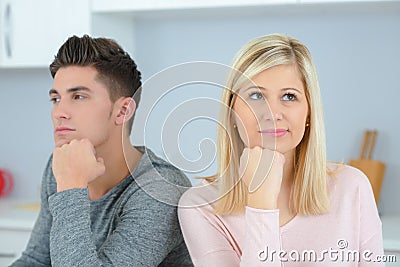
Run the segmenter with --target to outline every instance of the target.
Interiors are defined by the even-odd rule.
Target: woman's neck
[[[291,188],[294,181],[294,176],[295,172],[294,168],[295,164],[294,159],[295,151],[293,150],[284,154],[285,158],[285,162],[283,172],[282,182],[281,187],[288,189],[290,189]]]

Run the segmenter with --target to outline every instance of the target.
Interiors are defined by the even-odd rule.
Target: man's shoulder
[[[144,147],[138,147],[138,150],[143,152],[142,158],[136,168],[132,173],[132,176],[135,182],[135,186],[137,185],[151,197],[161,202],[171,205],[176,206],[181,196],[191,185],[191,183],[185,174],[180,170],[168,162],[158,156],[149,149]]]
[[[144,147],[137,147],[143,154],[139,164],[135,170],[132,174],[137,176],[152,176],[152,178],[165,180],[166,181],[180,186],[189,187],[192,185],[186,175],[179,169],[170,163],[155,154],[151,149]]]
[[[211,183],[204,179],[196,185],[187,190],[182,196],[179,202],[179,206],[183,208],[202,207],[207,207],[205,208],[213,210],[213,205],[220,197],[217,184],[214,182]]]

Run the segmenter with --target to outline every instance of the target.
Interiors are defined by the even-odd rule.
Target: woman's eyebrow
[[[243,89],[242,91],[247,91],[251,89],[254,89],[265,90],[267,89],[261,86],[257,86],[253,85],[255,86],[251,86]]]
[[[253,85],[255,86],[250,86],[246,88],[245,87],[242,91],[244,92],[249,90],[252,89],[267,90],[265,87],[259,86],[257,86]],[[287,91],[292,90],[296,91],[300,94],[302,94],[302,91],[296,88],[288,87],[286,88],[282,88],[281,91]]]
[[[293,90],[299,93],[300,94],[304,93],[300,90],[296,88],[283,88],[280,90],[285,91]]]

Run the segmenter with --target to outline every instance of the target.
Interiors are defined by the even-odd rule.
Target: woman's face
[[[251,148],[257,146],[274,150],[284,154],[288,152],[292,152],[301,141],[304,135],[308,113],[308,105],[305,93],[305,89],[300,74],[294,65],[279,65],[266,70],[258,74],[252,79],[253,83],[238,90],[236,100],[233,106],[233,113],[232,118],[234,123],[245,146]]]

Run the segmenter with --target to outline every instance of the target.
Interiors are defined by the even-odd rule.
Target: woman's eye
[[[262,93],[258,92],[252,92],[254,93],[250,93],[249,97],[251,98],[249,99],[258,100],[263,99],[263,97]]]
[[[288,93],[284,95],[282,99],[285,101],[293,101],[297,100],[296,95],[291,93]]]

